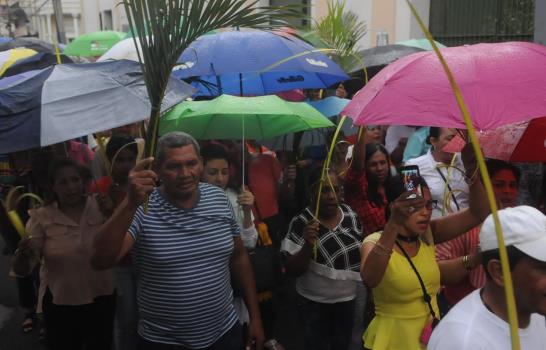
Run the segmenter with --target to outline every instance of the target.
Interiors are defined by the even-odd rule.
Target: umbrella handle
[[[245,150],[246,146],[245,137],[245,131],[244,116],[242,119],[242,175],[241,177],[242,181],[241,186],[244,190],[245,182]]]

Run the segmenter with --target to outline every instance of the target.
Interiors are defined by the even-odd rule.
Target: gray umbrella
[[[34,50],[38,52],[42,52],[53,53],[55,52],[54,46],[50,43],[44,41],[37,38],[31,37],[20,37],[12,40],[6,43],[0,44],[0,51],[6,51],[14,48],[23,47]]]
[[[46,146],[72,139],[144,120],[150,116],[151,107],[139,63],[125,60],[86,64],[63,64],[49,67],[42,70],[28,72],[6,78],[0,80],[0,150],[4,153],[9,153]],[[171,78],[162,106],[162,111],[169,109],[193,94],[195,90],[180,80]]]
[[[362,59],[365,66],[368,72],[368,78],[370,78],[378,72],[384,67],[402,57],[415,53],[424,51],[423,49],[415,47],[394,44],[390,45],[379,46],[360,51],[359,55]],[[350,70],[351,74],[362,75],[363,73],[361,65],[360,64]]]

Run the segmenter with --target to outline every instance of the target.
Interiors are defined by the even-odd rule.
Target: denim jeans
[[[353,326],[355,302],[354,300],[330,304],[315,302],[300,296],[299,305],[304,327],[304,341],[306,350],[347,350],[351,342],[351,338]]]
[[[136,300],[137,280],[132,266],[118,266],[115,271],[117,286],[117,293],[116,310],[114,328],[114,340],[115,350],[132,350],[136,349],[137,339],[138,309]]]
[[[244,348],[242,331],[242,327],[238,321],[234,326],[219,339],[213,344],[209,347],[202,350],[243,350]],[[192,349],[183,346],[166,344],[160,343],[155,343],[147,340],[139,336],[138,350],[190,350]]]

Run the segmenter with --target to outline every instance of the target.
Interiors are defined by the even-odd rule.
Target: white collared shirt
[[[438,201],[438,208],[433,210],[432,218],[439,217],[449,213],[458,211],[457,206],[449,193],[450,191],[447,187],[444,180],[437,169],[439,169],[448,181],[456,201],[460,209],[468,208],[468,195],[469,191],[468,186],[465,181],[465,175],[460,171],[454,168],[450,169],[448,175],[448,169],[443,163],[435,161],[430,150],[424,155],[407,161],[405,165],[418,165],[421,177],[426,181],[431,191],[432,199]],[[464,172],[464,166],[461,159],[461,155],[457,153],[454,166]],[[449,205],[444,211],[444,205],[447,194],[449,196],[448,201]]]

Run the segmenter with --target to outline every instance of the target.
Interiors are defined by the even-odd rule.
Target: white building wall
[[[408,5],[405,0],[396,0],[395,28],[395,38],[391,43],[412,39],[417,39],[425,37],[417,21],[414,17]],[[429,23],[430,7],[430,0],[414,0],[413,3],[419,15],[427,27]]]

